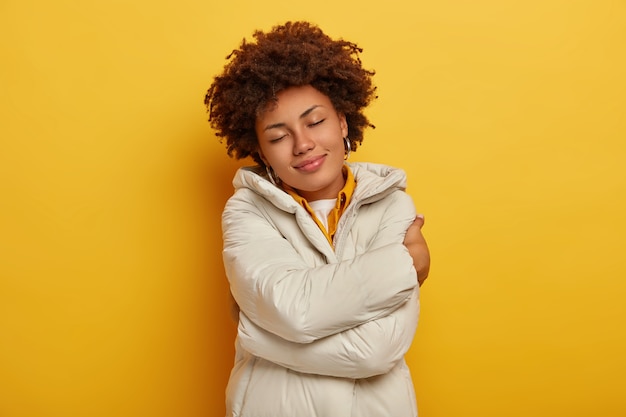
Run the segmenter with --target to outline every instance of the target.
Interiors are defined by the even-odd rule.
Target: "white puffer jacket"
[[[252,417],[412,417],[417,415],[413,385],[404,357],[412,341],[417,324],[419,309],[417,277],[411,257],[403,243],[405,231],[415,218],[415,209],[411,198],[405,193],[406,177],[403,171],[382,165],[359,163],[350,163],[357,184],[352,200],[339,221],[333,249],[310,215],[289,195],[268,182],[256,168],[241,168],[233,181],[236,191],[227,203],[223,214],[224,262],[232,293],[240,309],[235,363],[227,388],[227,416]]]

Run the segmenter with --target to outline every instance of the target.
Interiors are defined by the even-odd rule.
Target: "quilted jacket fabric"
[[[404,356],[410,346],[416,329],[419,312],[419,289],[412,259],[403,243],[404,235],[416,214],[412,199],[405,193],[406,177],[402,170],[382,165],[362,163],[349,163],[357,183],[351,202],[339,221],[333,248],[309,214],[290,196],[270,183],[257,167],[240,168],[233,181],[235,192],[227,203],[222,217],[224,265],[233,295],[240,309],[235,361],[226,392],[227,416],[251,417],[409,417],[417,415],[414,390]]]

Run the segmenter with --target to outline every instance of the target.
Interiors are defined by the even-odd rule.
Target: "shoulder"
[[[415,205],[411,196],[407,194],[404,190],[396,189],[371,205],[373,209],[387,213],[386,216],[399,217],[410,219],[414,218],[416,214],[416,210]]]
[[[406,174],[403,169],[387,165],[368,162],[357,162],[355,163],[348,163],[348,165],[351,169],[356,179],[371,178],[387,179],[393,181],[398,187],[406,187]]]
[[[384,192],[393,189],[406,189],[407,181],[406,173],[402,169],[380,164],[368,163],[353,163],[348,165],[352,171],[358,187],[365,188],[370,191],[377,192]]]
[[[235,190],[232,196],[228,200],[225,207],[225,211],[238,210],[244,210],[259,211],[271,206],[287,212],[294,212],[298,203],[291,196],[268,181],[262,174],[258,166],[251,167],[242,167],[237,171],[233,180],[233,185]]]

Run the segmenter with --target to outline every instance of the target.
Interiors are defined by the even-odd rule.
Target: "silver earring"
[[[348,159],[351,152],[351,146],[349,138],[347,136],[343,138],[345,145],[345,153],[344,160],[346,160]]]
[[[275,186],[277,186],[277,182],[274,177],[273,169],[268,165],[266,164],[265,166],[268,178],[271,183]]]

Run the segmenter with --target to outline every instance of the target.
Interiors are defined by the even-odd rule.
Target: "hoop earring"
[[[269,181],[275,186],[277,186],[277,182],[275,178],[274,177],[273,169],[268,165],[265,165],[266,170]]]
[[[345,151],[344,161],[345,159],[346,161],[349,157],[351,152],[351,146],[349,138],[347,136],[343,138],[345,146],[344,145]]]

